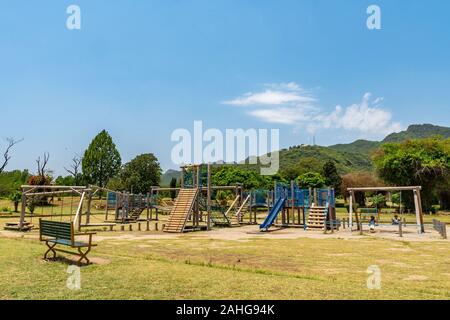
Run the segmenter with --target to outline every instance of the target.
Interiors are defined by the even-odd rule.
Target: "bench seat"
[[[51,239],[47,241],[50,243],[59,244],[72,247],[75,248],[81,247],[82,248],[91,246],[95,246],[94,245],[90,245],[89,243],[77,241],[72,242],[71,240],[63,239]]]

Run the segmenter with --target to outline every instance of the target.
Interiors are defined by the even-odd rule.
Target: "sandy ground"
[[[241,241],[256,239],[296,239],[301,238],[324,239],[343,239],[348,240],[372,237],[400,241],[417,241],[421,242],[436,241],[446,241],[441,238],[438,232],[434,231],[431,226],[426,226],[426,233],[422,234],[418,234],[416,227],[410,226],[403,229],[403,237],[399,237],[397,226],[390,226],[388,225],[378,226],[375,233],[368,233],[367,227],[361,236],[358,230],[352,232],[348,229],[338,231],[333,233],[329,232],[325,234],[319,231],[306,231],[301,228],[275,229],[269,232],[260,232],[257,225],[239,227],[217,229],[207,232],[195,232],[180,234],[171,234],[154,231],[147,232],[143,231],[127,231],[99,232],[95,237],[95,242],[114,240],[132,241],[149,240],[164,240],[190,238]],[[1,230],[0,237],[38,239],[38,232],[35,230],[28,233],[23,233]]]

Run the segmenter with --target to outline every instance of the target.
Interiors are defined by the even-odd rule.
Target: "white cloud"
[[[259,119],[259,120],[270,123],[287,124],[291,125],[295,125],[301,122],[309,121],[311,119],[307,112],[312,109],[304,108],[297,108],[281,107],[276,108],[256,109],[248,112],[248,114]]]
[[[309,92],[303,89],[297,84],[293,82],[288,83],[270,84],[266,84],[264,91],[257,93],[248,93],[229,101],[223,103],[236,106],[244,106],[253,108],[246,113],[260,120],[269,123],[292,125],[296,127],[305,127],[310,132],[314,132],[320,129],[342,129],[348,131],[353,131],[362,133],[368,136],[380,136],[399,131],[403,128],[400,123],[393,121],[392,114],[381,106],[384,100],[381,96],[371,100],[371,93],[365,93],[360,103],[356,103],[344,108],[338,104],[332,112],[327,112],[319,108],[315,104],[318,100]]]
[[[382,102],[384,98],[377,98],[373,101],[370,100],[371,96],[371,93],[366,93],[363,98],[360,104],[353,104],[343,109],[340,105],[336,106],[335,110],[329,114],[320,114],[313,118],[319,124],[316,128],[336,128],[351,131],[357,131],[369,134],[375,134],[384,135],[401,130],[402,128],[399,122],[393,122],[391,113],[379,107],[378,103]],[[308,126],[309,131],[314,131],[314,126]]]
[[[264,91],[256,93],[249,92],[241,96],[229,101],[225,101],[224,104],[239,106],[264,105],[282,105],[295,103],[300,104],[311,104],[317,100],[305,91],[296,83],[290,82],[291,83],[269,84],[265,85],[266,89]]]

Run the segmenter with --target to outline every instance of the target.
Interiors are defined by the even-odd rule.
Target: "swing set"
[[[58,220],[61,222],[69,222],[73,224],[74,229],[79,231],[84,227],[110,227],[114,224],[102,222],[91,222],[95,217],[91,211],[94,196],[103,190],[101,188],[80,186],[65,186],[47,185],[43,186],[25,185],[22,188],[21,212],[19,223],[7,223],[4,229],[19,231],[29,231],[34,227],[33,222],[33,218],[45,218],[51,221]],[[83,222],[83,214],[85,217]]]

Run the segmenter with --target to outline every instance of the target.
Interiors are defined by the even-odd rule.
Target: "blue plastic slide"
[[[279,213],[280,213],[284,206],[286,201],[286,197],[282,197],[277,200],[277,201],[274,206],[270,211],[269,215],[266,218],[264,222],[260,225],[260,229],[264,229],[266,230],[271,226],[272,226],[276,219]]]

